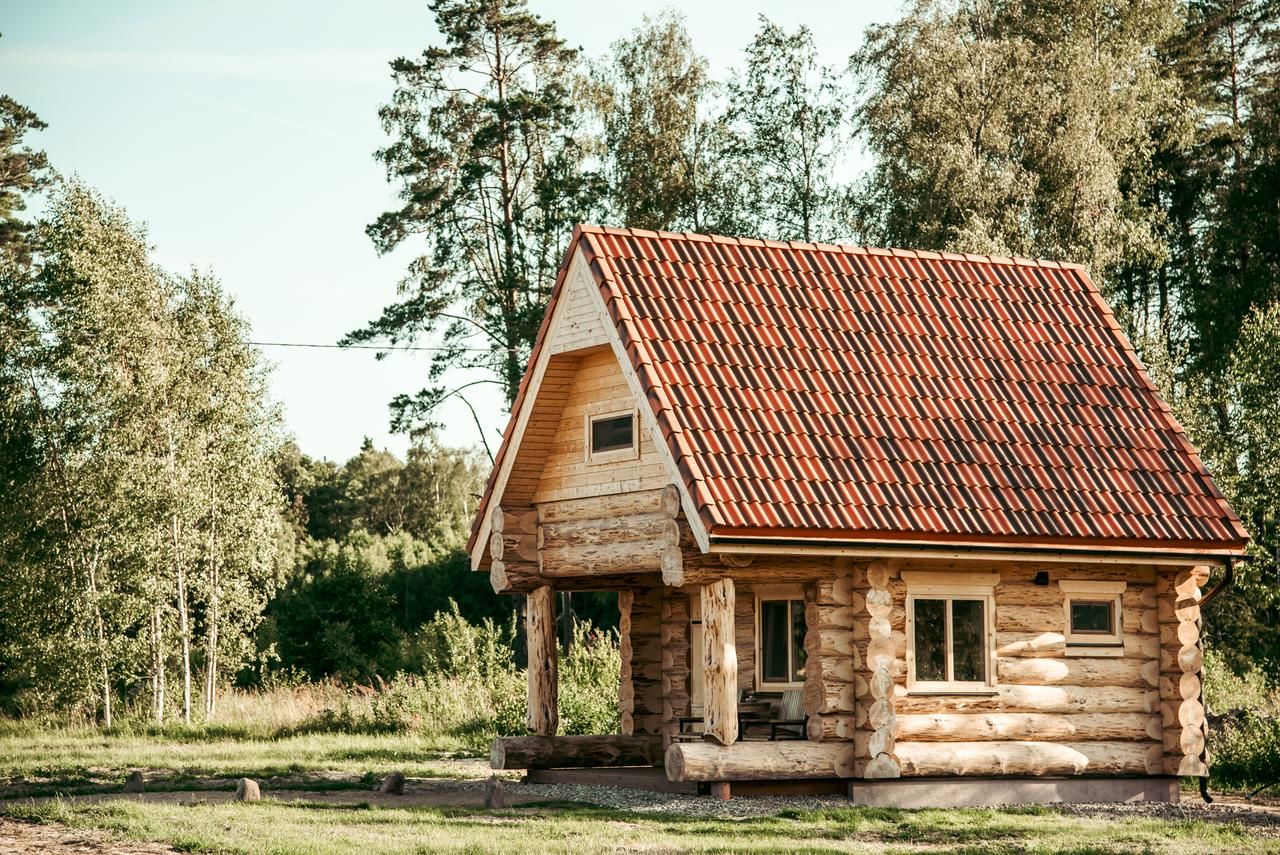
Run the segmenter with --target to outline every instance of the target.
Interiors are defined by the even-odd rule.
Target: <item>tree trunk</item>
[[[179,556],[179,526],[176,513],[172,518],[172,532],[174,555],[174,566],[176,577],[177,602],[181,648],[181,664],[183,684],[183,720],[186,725],[191,723],[191,673],[190,650],[190,633],[185,572]]]
[[[98,549],[95,545],[93,557],[87,565],[90,594],[95,616],[97,650],[100,662],[100,670],[103,716],[103,724],[106,729],[110,729],[113,723],[109,660],[105,634],[105,626],[98,596],[97,573]]]
[[[218,645],[220,610],[220,570],[217,548],[216,511],[216,484],[211,474],[210,484],[209,536],[208,541],[209,589],[209,613],[206,617],[206,674],[204,698],[204,712],[206,720],[212,719],[216,711],[218,660]]]

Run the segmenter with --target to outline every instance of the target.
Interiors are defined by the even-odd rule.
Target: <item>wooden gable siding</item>
[[[587,290],[596,287],[592,278],[580,265],[575,265],[571,275],[565,284],[566,292],[561,298],[561,303],[557,308],[557,318],[546,345],[550,353],[556,354],[608,344],[608,335],[597,306],[598,300]]]
[[[527,506],[531,502],[538,487],[542,462],[546,459],[559,431],[561,414],[570,395],[571,388],[578,373],[579,357],[574,354],[559,354],[550,358],[521,440],[516,458],[511,468],[503,494],[503,504],[509,507]]]
[[[537,486],[531,497],[535,504],[588,497],[662,488],[672,482],[642,420],[637,425],[639,455],[636,459],[597,463],[587,462],[585,420],[588,415],[636,409],[639,403],[635,400],[611,349],[600,348],[587,351],[577,358],[576,371],[569,383],[567,396],[550,433],[545,455],[541,462]]]

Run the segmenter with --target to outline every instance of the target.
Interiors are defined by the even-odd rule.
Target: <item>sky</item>
[[[392,90],[387,63],[398,55],[415,55],[438,38],[426,0],[112,0],[7,0],[0,24],[0,90],[36,111],[50,127],[29,141],[47,152],[56,169],[94,186],[147,226],[157,261],[170,271],[213,270],[260,342],[331,344],[373,318],[392,300],[412,247],[379,258],[363,229],[394,202],[393,191],[372,153],[385,142],[375,111]],[[365,437],[402,455],[409,439],[389,432],[388,401],[424,386],[429,352],[396,353],[379,362],[371,351],[263,346],[263,354],[274,367],[270,392],[283,409],[288,432],[312,456],[342,461],[356,453]],[[762,14],[788,28],[808,23],[824,61],[842,69],[869,24],[894,18],[897,2],[702,1],[680,7],[695,44],[719,78],[736,65]],[[530,10],[556,23],[561,36],[593,58],[670,3],[641,1],[625,4],[530,0]],[[443,409],[441,441],[454,446],[479,446],[478,427],[463,403],[451,400]],[[481,386],[471,400],[494,447],[508,416],[497,387]]]

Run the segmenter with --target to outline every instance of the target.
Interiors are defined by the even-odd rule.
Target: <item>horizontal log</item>
[[[622,515],[634,515],[655,514],[673,518],[680,512],[680,494],[673,484],[659,489],[620,493],[575,499],[568,499],[538,504],[538,520],[541,525],[564,523],[572,521],[609,518]]]
[[[1159,664],[1153,659],[1144,660],[1121,658],[1080,658],[999,658],[997,664],[998,679],[1002,684],[1025,685],[1049,685],[1062,684],[1086,687],[1099,686],[1131,687],[1149,689],[1159,685]]]
[[[489,767],[495,769],[569,769],[611,767],[618,765],[662,765],[662,736],[626,736],[610,733],[603,736],[501,736],[494,740],[489,750]]]
[[[996,625],[998,632],[1035,632],[1058,631],[1063,630],[1065,619],[1064,605],[1007,605],[996,599]]]
[[[905,741],[958,741],[967,742],[990,741],[1077,741],[1094,740],[1117,741],[1144,741],[1162,738],[1160,717],[1151,713],[1087,713],[1065,714],[1021,713],[923,713],[897,716],[898,738]]]
[[[1008,632],[1002,631],[996,634],[997,655],[1001,657],[1064,657],[1066,652],[1065,635],[1060,631],[1031,632],[1015,631]],[[1124,656],[1153,660],[1159,653],[1159,640],[1156,635],[1124,632],[1122,638]]]
[[[769,584],[783,582],[804,582],[820,578],[832,572],[832,565],[820,559],[801,560],[762,556],[744,568],[737,568],[724,563],[718,553],[701,553],[694,549],[685,548],[683,552],[683,561],[679,570],[663,576],[665,584],[672,587],[701,586],[722,578],[731,577],[740,584]]]
[[[495,530],[490,536],[490,555],[493,560],[502,560],[507,559],[537,562],[537,556],[536,535],[500,532]]]
[[[674,743],[667,750],[664,763],[668,779],[673,782],[696,781],[792,780],[799,779],[849,777],[853,775],[853,745],[842,742],[812,742],[797,740],[770,742],[741,742],[723,747],[709,742],[693,743]]]
[[[544,584],[536,564],[532,562],[510,561],[495,559],[490,563],[490,577],[491,585],[495,593],[526,593]]]
[[[558,591],[621,591],[652,588],[661,585],[661,578],[655,573],[614,574],[599,576],[544,577],[539,573],[536,565],[528,562],[492,561],[490,567],[490,580],[495,593],[504,594],[528,593],[538,587],[546,585]]]
[[[680,534],[679,525],[673,517],[656,514],[639,514],[607,518],[596,518],[540,525],[537,536],[537,547],[541,549],[603,545],[636,541],[643,542],[660,542],[666,545],[678,545]]]
[[[853,575],[847,572],[841,572],[832,577],[818,579],[815,594],[815,600],[819,605],[846,606],[852,605],[854,592]]]
[[[898,741],[895,752],[904,776],[1008,775],[1151,774],[1160,774],[1164,768],[1163,750],[1158,742],[1082,742],[1064,743],[1029,741],[955,743]]]
[[[653,539],[645,541],[636,541],[545,547],[539,551],[540,570],[544,576],[552,577],[606,575],[615,573],[660,572],[662,568],[662,555],[668,544],[660,540]]]
[[[1062,714],[1067,713],[1153,713],[1159,711],[1159,692],[1133,688],[1061,686],[1023,686],[999,685],[989,694],[957,695],[909,694],[900,686],[895,689],[895,708],[899,715],[945,712],[1025,712]]]

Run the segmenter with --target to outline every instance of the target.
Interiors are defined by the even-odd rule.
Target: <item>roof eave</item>
[[[1214,544],[1165,546],[1151,545],[1101,545],[1084,543],[1016,543],[992,541],[966,541],[842,538],[824,536],[739,534],[713,533],[709,536],[711,552],[766,552],[783,553],[788,551],[839,556],[864,557],[981,557],[995,555],[1061,560],[1120,559],[1151,563],[1220,563],[1245,555],[1245,544]]]

